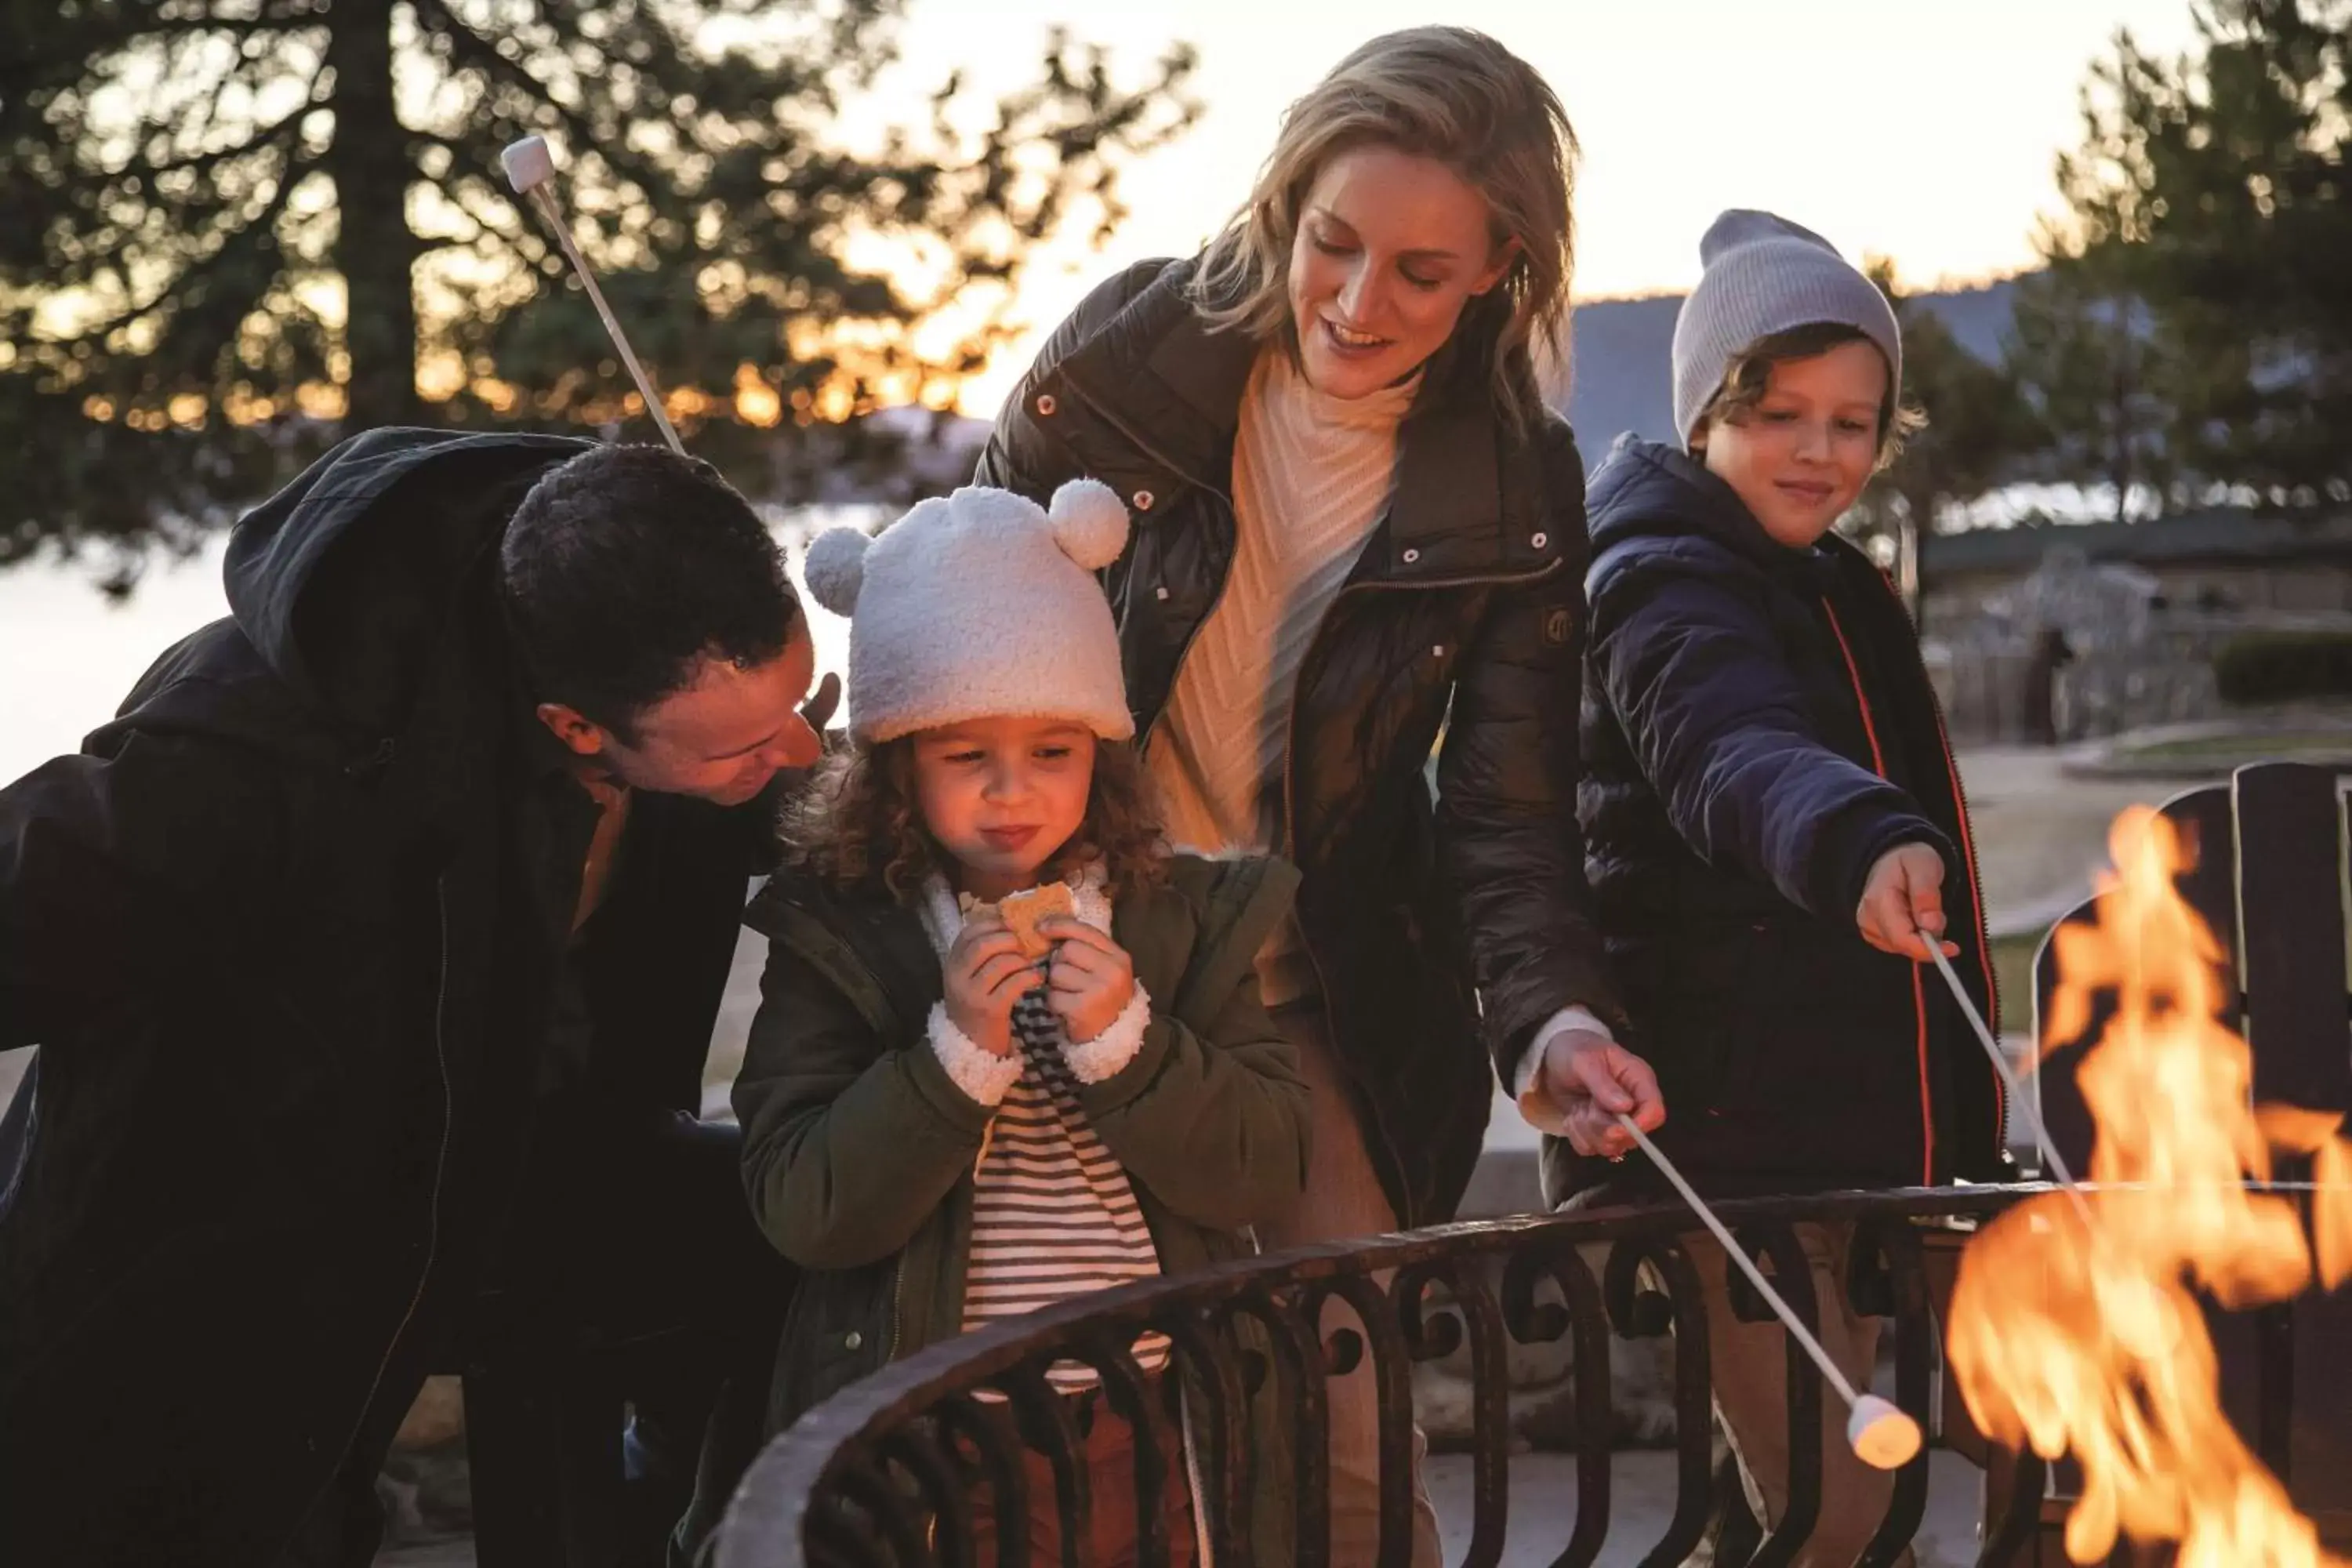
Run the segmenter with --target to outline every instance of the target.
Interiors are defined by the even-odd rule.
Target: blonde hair
[[[1497,287],[1467,303],[1454,335],[1481,346],[1490,358],[1496,404],[1515,428],[1530,429],[1541,416],[1543,372],[1564,386],[1568,365],[1569,292],[1573,266],[1572,183],[1579,143],[1556,94],[1537,72],[1484,33],[1456,26],[1424,26],[1391,33],[1364,43],[1286,111],[1277,139],[1247,203],[1207,247],[1191,287],[1195,309],[1213,330],[1238,329],[1261,341],[1297,345],[1286,289],[1289,259],[1307,192],[1330,158],[1360,146],[1381,146],[1442,163],[1482,195],[1489,210],[1492,246],[1517,241],[1517,251]]]

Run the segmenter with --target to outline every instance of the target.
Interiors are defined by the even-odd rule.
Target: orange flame
[[[2065,1524],[2065,1551],[2078,1563],[2105,1559],[2120,1534],[2140,1542],[2178,1542],[2180,1568],[2303,1568],[2337,1563],[2221,1412],[2217,1358],[2194,1292],[2200,1287],[2230,1308],[2285,1299],[2314,1282],[2315,1258],[2292,1197],[2246,1189],[2270,1177],[2274,1152],[2315,1154],[2316,1279],[2332,1286],[2352,1268],[2352,1146],[2337,1136],[2339,1118],[2283,1107],[2251,1107],[2252,1061],[2246,1043],[2215,1017],[2225,1000],[2219,944],[2173,886],[2185,858],[2171,823],[2137,807],[2115,823],[2099,927],[2062,926],[2056,935],[2060,983],[2045,1038],[2070,1041],[2088,1029],[2095,994],[2112,992],[2118,1009],[2076,1074],[2097,1129],[2085,1206],[2062,1194],[2031,1200],[1985,1227],[1964,1254],[1949,1324],[1949,1356],[1970,1412],[1988,1436],[2053,1459],[2071,1453],[2083,1472],[2082,1497]]]

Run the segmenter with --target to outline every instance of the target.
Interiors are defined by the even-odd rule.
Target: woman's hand
[[[1872,868],[1855,915],[1860,933],[1870,945],[1886,952],[1923,963],[1933,961],[1927,941],[1941,939],[1947,924],[1939,891],[1947,871],[1941,855],[1929,845],[1915,842],[1896,847],[1881,856]],[[1942,942],[1945,956],[1956,956],[1959,951],[1956,943]]]
[[[950,1022],[978,1047],[1000,1058],[1009,1056],[1013,1048],[1010,1016],[1016,1000],[1037,984],[1036,966],[1020,950],[1019,942],[993,909],[972,910],[943,960],[944,1002]]]
[[[1048,1004],[1063,1023],[1072,1044],[1084,1044],[1097,1038],[1120,1016],[1136,994],[1132,958],[1107,934],[1075,918],[1057,916],[1039,923],[1039,932],[1058,942],[1048,971]]]
[[[1571,1027],[1548,1039],[1538,1078],[1543,1093],[1563,1116],[1567,1139],[1578,1154],[1619,1159],[1633,1149],[1635,1142],[1616,1118],[1629,1113],[1644,1132],[1655,1131],[1665,1120],[1665,1110],[1654,1071],[1644,1060],[1604,1036]]]

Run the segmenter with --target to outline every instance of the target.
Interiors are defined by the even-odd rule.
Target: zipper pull
[[[976,1182],[982,1167],[990,1151],[997,1115],[992,1113],[984,1127],[980,1149],[973,1164],[973,1176]]]

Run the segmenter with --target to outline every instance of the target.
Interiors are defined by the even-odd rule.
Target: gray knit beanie
[[[1685,445],[1734,360],[1763,338],[1816,322],[1852,326],[1883,352],[1890,368],[1890,397],[1899,402],[1902,369],[1900,331],[1885,294],[1821,237],[1798,225],[1766,212],[1733,208],[1719,215],[1700,242],[1704,275],[1680,309],[1672,344],[1673,394],[1677,441]]]
[[[1047,508],[1007,490],[975,486],[923,500],[875,539],[850,526],[832,529],[811,542],[804,558],[806,582],[817,603],[850,619],[847,699],[853,733],[872,743],[970,719],[1034,716],[1082,721],[1105,740],[1127,740],[1134,731],[1125,695],[1118,637],[1108,600],[1094,574],[1117,561],[1128,537],[1130,520],[1116,491],[1097,480],[1077,478],[1058,488]]]

